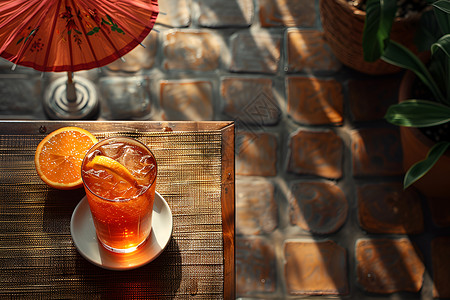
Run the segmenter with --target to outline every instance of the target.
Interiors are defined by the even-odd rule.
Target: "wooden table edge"
[[[223,236],[224,258],[224,299],[235,299],[235,154],[235,127],[233,121],[222,129],[222,202],[222,224]]]
[[[166,131],[220,131],[234,122],[227,121],[144,121],[109,121],[105,120],[91,121],[71,121],[35,120],[31,121],[6,120],[0,120],[0,134],[37,134],[35,133],[47,134],[59,128],[67,126],[73,126],[80,127],[87,130],[95,130],[95,127],[100,126],[105,126],[105,132],[116,131],[117,126],[121,126],[121,131],[125,131],[129,130],[130,132],[145,131],[149,132]],[[31,131],[29,132],[24,132],[24,129]]]

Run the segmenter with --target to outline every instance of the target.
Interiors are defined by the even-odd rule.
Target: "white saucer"
[[[146,242],[135,251],[131,253],[125,254],[114,253],[107,250],[98,242],[92,217],[88,202],[86,196],[79,202],[72,215],[70,226],[72,238],[75,245],[80,254],[86,259],[97,266],[107,269],[114,270],[127,270],[140,267],[152,261],[160,255],[167,245],[171,237],[173,225],[171,210],[164,198],[157,192],[155,194],[155,200],[153,208],[152,227],[151,235]]]

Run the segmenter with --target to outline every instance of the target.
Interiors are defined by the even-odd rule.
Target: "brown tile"
[[[346,249],[340,246],[333,241],[324,241],[297,240],[286,242],[284,246],[285,264],[285,274],[287,290],[288,294],[293,295],[345,295],[349,293],[348,282]]]
[[[371,77],[361,79],[357,78],[353,78],[349,81],[348,86],[349,95],[348,96],[351,113],[354,121],[371,121],[383,119],[388,107],[398,102],[398,88],[400,84],[400,76],[387,76],[377,77],[373,76]]]
[[[165,33],[163,46],[164,52],[164,58],[163,65],[165,70],[180,70],[203,71],[211,71],[216,70],[219,66],[219,60],[221,49],[220,39],[214,33],[198,30],[171,30]]]
[[[289,146],[290,150],[288,165],[288,171],[293,173],[315,175],[327,178],[338,178],[342,177],[342,163],[344,148],[343,142],[339,136],[331,130],[321,131],[312,131],[300,130],[291,137]]]
[[[281,117],[281,110],[278,103],[275,98],[273,91],[273,80],[269,78],[228,77],[221,80],[221,95],[224,102],[223,109],[223,113],[235,120],[238,124],[242,122],[247,124],[268,125],[273,125],[278,123]]]
[[[164,111],[165,120],[195,120],[199,121],[206,120],[212,120],[213,116],[212,95],[212,84],[208,81],[162,81],[160,84],[160,97],[161,107]]]
[[[271,293],[275,291],[276,287],[276,259],[274,246],[272,242],[258,237],[250,238],[244,238],[236,237],[236,292],[238,297],[257,292]]]
[[[417,292],[421,289],[422,285],[425,268],[421,259],[421,255],[418,251],[407,238],[390,239],[384,239],[361,239],[357,241],[356,246],[357,278],[358,282],[366,291],[375,293],[386,294],[398,292],[402,291]]]
[[[165,0],[163,1],[159,1],[158,5],[160,9],[160,13],[157,18],[157,24],[160,24],[172,27],[186,27],[190,25],[191,21],[190,14],[191,14],[190,7],[190,1],[186,0]]]
[[[352,139],[352,150],[353,176],[386,176],[403,175],[402,161],[402,150],[398,128],[370,128],[368,129],[354,130],[351,135]]]
[[[42,110],[42,81],[40,78],[18,77],[14,74],[10,75],[3,75],[0,81],[0,116],[4,116],[11,115],[12,117],[23,116],[21,117],[28,116],[39,115],[45,116]],[[3,58],[2,62],[7,62]]]
[[[328,45],[324,40],[322,31],[307,29],[298,29],[290,28],[286,31],[287,47],[287,61],[286,68],[288,72],[334,72],[340,69],[342,65],[333,54]]]
[[[138,46],[130,52],[123,57],[124,60],[119,59],[108,65],[107,64],[107,68],[112,71],[137,72],[143,69],[151,69],[155,64],[155,60],[158,44],[158,33],[152,31],[144,40],[142,44],[146,47]]]
[[[279,64],[281,56],[281,34],[275,33],[271,33],[267,31],[240,31],[240,32],[233,34],[230,39],[231,59],[229,70],[235,72],[251,72],[272,74],[276,74],[279,69]]]
[[[346,221],[348,213],[348,203],[344,193],[335,183],[329,182],[314,182],[309,181],[294,183],[291,187],[291,196],[289,200],[289,207],[291,224],[296,225],[307,231],[319,234],[329,234],[337,231]]]
[[[401,183],[380,183],[376,184],[366,184],[357,187],[358,209],[358,216],[361,227],[365,230],[372,233],[410,234],[422,233],[424,229],[423,214],[420,202],[420,196],[413,190],[409,189],[404,191]]]
[[[277,140],[276,136],[270,133],[250,132],[239,132],[236,139],[236,148],[237,152],[236,163],[236,174],[239,175],[268,176],[275,176],[277,172],[276,166],[277,160]]]
[[[274,185],[270,181],[264,180],[236,180],[236,234],[248,235],[269,234],[275,230],[278,224],[278,214],[277,205],[274,197],[275,189]]]
[[[110,76],[106,77],[102,77],[97,84],[103,106],[103,115],[106,119],[113,120],[138,120],[148,117],[152,112],[152,99],[150,91],[150,84],[148,78],[143,76],[124,77],[122,76]]]
[[[321,79],[309,77],[288,77],[286,80],[287,104],[287,114],[295,121],[303,124],[314,125],[339,125],[343,123],[343,96],[341,84],[333,79]]]
[[[237,27],[250,26],[254,15],[254,6],[252,0],[238,0],[234,1],[212,0],[194,0],[199,10],[199,15],[198,22],[201,26],[214,28],[221,27]]]
[[[431,255],[432,259],[433,275],[434,287],[433,292],[433,296],[440,299],[443,298],[450,298],[450,257],[450,237],[439,237],[432,240],[432,251]]]
[[[310,0],[259,0],[259,14],[261,25],[264,27],[278,26],[295,27],[311,27],[315,26],[317,17],[315,6],[315,2]]]

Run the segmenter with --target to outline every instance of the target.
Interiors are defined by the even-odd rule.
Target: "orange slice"
[[[89,169],[99,170],[103,170],[114,176],[115,178],[124,180],[132,185],[136,185],[136,180],[127,168],[120,163],[113,159],[106,156],[99,155],[94,157],[94,159],[86,164],[86,168]]]
[[[90,133],[82,128],[74,127],[63,127],[47,135],[39,144],[35,153],[35,164],[36,170],[41,179],[47,184],[52,187],[65,190],[78,188],[82,186],[81,169],[81,165],[84,157],[87,152],[94,144],[98,142],[96,138]]]

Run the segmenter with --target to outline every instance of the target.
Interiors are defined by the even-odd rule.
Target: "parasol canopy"
[[[58,72],[65,71],[72,72],[101,67],[110,63],[126,54],[140,44],[153,28],[159,11],[157,0],[1,0],[0,5],[0,56],[18,65],[30,67],[43,72]]]

